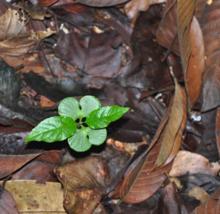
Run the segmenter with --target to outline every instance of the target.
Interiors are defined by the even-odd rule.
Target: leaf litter
[[[1,0],[0,5],[0,84],[0,144],[1,186],[0,213],[25,213],[100,213],[219,213],[219,100],[219,55],[218,16],[219,2],[202,0],[195,1],[167,0],[161,1],[117,0],[111,1],[85,0],[71,1],[67,0],[7,1]],[[128,106],[131,110],[120,120],[109,127],[107,144],[96,147],[89,152],[79,154],[69,150],[66,142],[51,144],[40,142],[34,142],[29,145],[24,144],[24,138],[34,126],[45,118],[56,116],[58,103],[65,97],[74,97],[78,99],[89,94],[98,97],[104,106],[115,105]]]

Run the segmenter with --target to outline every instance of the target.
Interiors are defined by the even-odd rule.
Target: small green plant
[[[100,102],[97,98],[93,96],[87,95],[78,100],[72,97],[64,98],[60,103],[58,107],[58,116],[54,116],[46,119],[39,123],[25,138],[25,142],[38,141],[43,141],[49,143],[66,140],[67,139],[69,146],[74,150],[78,152],[82,152],[86,151],[90,149],[92,145],[98,146],[104,143],[107,136],[107,132],[106,128],[110,123],[115,121],[121,118],[130,108],[115,105],[111,106],[106,106],[102,107]]]

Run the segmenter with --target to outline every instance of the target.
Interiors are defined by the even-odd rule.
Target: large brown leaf
[[[172,161],[179,149],[181,144],[181,139],[183,131],[186,121],[186,97],[185,92],[176,82],[175,87],[175,93],[172,101],[169,107],[168,112],[163,119],[157,131],[150,147],[150,148],[131,164],[124,176],[123,180],[116,191],[115,195],[119,195],[122,200],[128,203],[137,203],[142,201],[148,198],[158,190],[166,178],[165,173],[169,172]]]
[[[202,77],[205,65],[205,57],[204,44],[202,32],[199,24],[196,18],[193,16],[195,8],[195,1],[185,1],[179,0],[176,5],[174,0],[168,0],[166,6],[163,18],[158,29],[157,34],[157,39],[160,44],[172,50],[177,54],[181,56],[182,65],[183,69],[187,92],[190,106],[193,107],[197,100],[201,92],[202,81]]]
[[[201,107],[202,111],[207,111],[216,107],[220,105],[220,63],[219,59],[220,41],[219,37],[220,29],[220,16],[219,12],[220,8],[220,1],[212,1],[212,4],[204,7],[202,3],[206,2],[205,0],[201,0],[197,2],[201,4],[198,5],[198,17],[201,27],[203,34],[205,46],[205,53],[206,57],[205,66],[205,71],[203,81],[203,85],[201,99]]]

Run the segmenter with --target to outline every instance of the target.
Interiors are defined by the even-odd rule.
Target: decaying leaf
[[[181,176],[188,173],[193,174],[199,173],[206,174],[212,174],[210,175],[216,176],[218,173],[220,169],[220,165],[217,163],[210,163],[208,159],[199,154],[193,153],[186,151],[179,151],[175,159],[174,160],[171,171],[170,171],[169,175],[174,177]]]
[[[166,178],[165,173],[169,172],[172,161],[179,149],[181,144],[181,139],[183,131],[186,121],[186,95],[184,90],[176,82],[175,87],[175,93],[167,114],[163,119],[157,131],[149,149],[136,159],[130,166],[124,176],[124,178],[117,188],[115,192],[115,196],[119,196],[124,201],[128,203],[137,203],[142,201],[148,198],[158,190]]]
[[[218,189],[212,194],[211,195],[206,203],[202,204],[196,208],[193,212],[193,214],[218,214],[220,209],[220,189]]]
[[[103,159],[99,157],[91,157],[93,156],[80,160],[73,161],[55,169],[55,172],[58,178],[63,185],[64,191],[64,206],[68,213],[77,213],[88,214],[92,213],[99,203],[103,193],[104,188],[107,183],[108,175],[107,166]]]
[[[18,209],[17,211],[16,203],[14,199],[10,193],[1,187],[0,188],[0,213],[4,214],[7,213],[14,214],[18,214]]]
[[[18,180],[20,181],[13,180],[15,181],[10,181],[6,182],[5,187],[5,189],[11,193],[16,202],[16,203],[19,213],[53,213],[62,214],[66,213],[64,209],[63,208],[63,192],[60,183],[52,182],[48,182],[44,184],[37,183],[36,181],[32,180],[26,181],[28,180]]]

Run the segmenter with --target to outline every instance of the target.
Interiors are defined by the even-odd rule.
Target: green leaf
[[[93,130],[95,129],[90,129],[89,134],[88,132],[89,139],[89,143],[93,145],[100,145],[104,143],[106,139],[107,135],[107,130],[105,129],[99,129]]]
[[[70,97],[63,99],[60,103],[58,107],[58,111],[59,115],[64,116],[70,117],[74,119],[75,120],[80,117],[81,113],[79,106],[79,102],[74,98],[73,97]]]
[[[41,122],[33,129],[32,130],[30,134],[28,134],[25,138],[25,142],[36,141],[42,141],[50,143],[58,141],[62,141],[73,135],[73,134],[76,130],[76,126],[75,122],[72,118],[68,117],[59,116],[55,116],[46,119]]]
[[[88,124],[90,128],[97,129],[102,128],[106,128],[110,123],[119,119],[130,109],[126,107],[116,106],[118,105],[114,105],[112,106],[108,106],[102,107],[91,112],[86,119],[86,123]]]
[[[81,109],[84,115],[84,117],[88,116],[90,113],[91,112],[101,107],[101,103],[100,102],[97,98],[93,96],[88,95],[86,96],[85,96],[80,99],[80,103]]]
[[[87,128],[83,129],[82,127],[82,129],[78,129],[74,135],[70,138],[68,139],[68,143],[71,148],[77,152],[84,152],[90,149],[91,145],[89,142],[89,140],[87,136]]]

